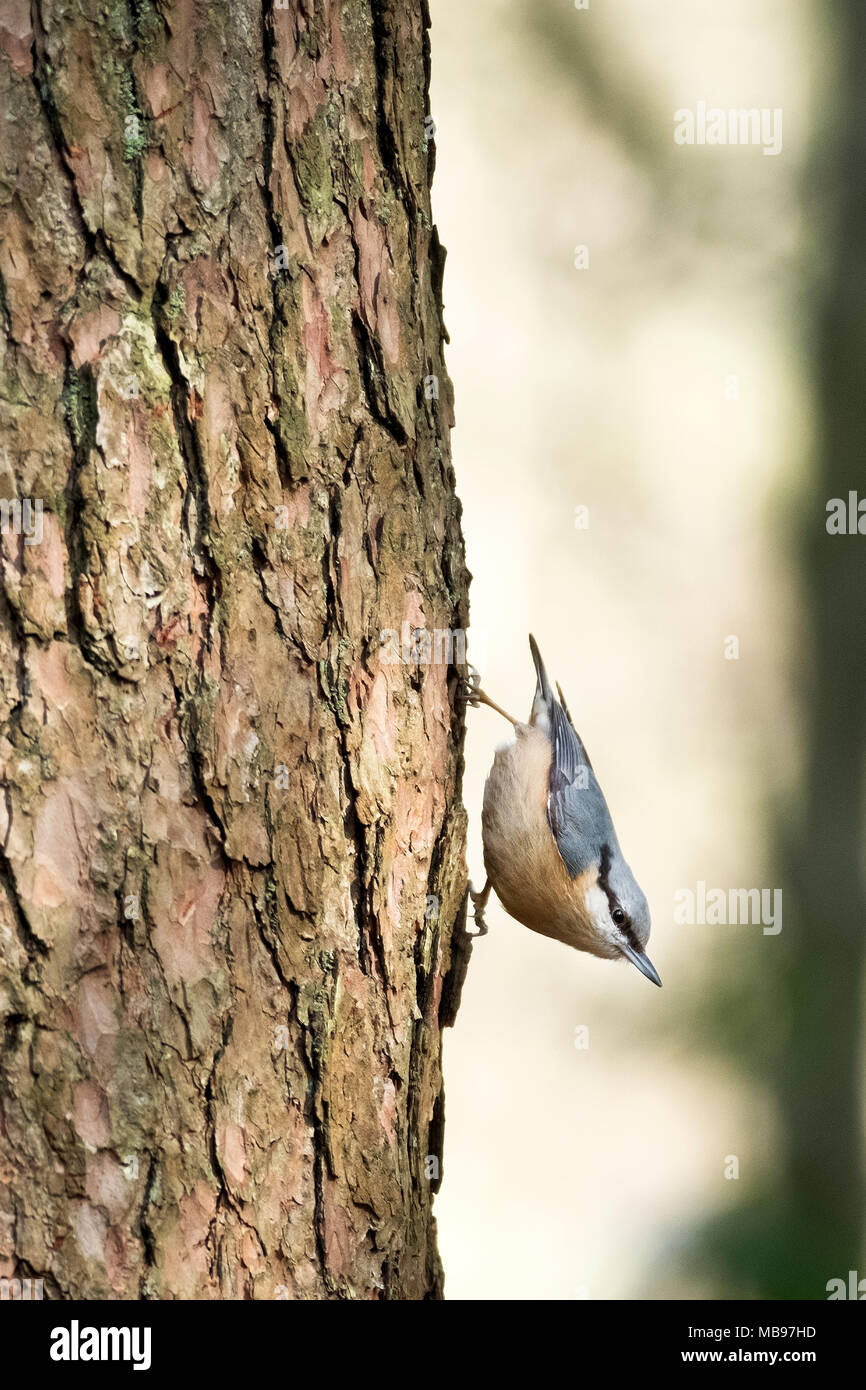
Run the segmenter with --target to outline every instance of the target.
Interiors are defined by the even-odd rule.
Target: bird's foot
[[[490,891],[489,882],[481,892],[474,889],[470,882],[469,887],[469,894],[473,907],[473,919],[478,930],[473,934],[477,937],[481,937],[489,933],[485,918],[486,907]]]
[[[477,707],[481,704],[480,675],[475,667],[467,664],[467,675],[460,678],[456,697],[472,707]]]

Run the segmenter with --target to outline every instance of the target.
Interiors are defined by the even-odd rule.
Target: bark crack
[[[265,98],[262,104],[263,177],[262,198],[273,253],[284,241],[278,217],[272,188],[276,127],[273,87],[279,83],[276,55],[276,37],[274,31],[274,0],[262,0],[262,40],[265,77]],[[268,327],[270,393],[278,408],[282,403],[277,381],[276,363],[282,351],[282,317],[280,308],[278,278],[272,267],[269,277],[271,293],[271,311]],[[292,484],[292,461],[279,421],[272,421],[266,412],[265,423],[273,441],[279,476],[284,485]]]

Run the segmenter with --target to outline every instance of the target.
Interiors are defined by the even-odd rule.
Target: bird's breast
[[[591,949],[592,929],[585,913],[585,874],[572,881],[557,847],[547,816],[548,781],[553,748],[546,733],[539,726],[517,725],[515,742],[497,751],[485,786],[482,815],[482,829],[485,867],[496,893],[508,913],[531,929],[583,949]]]

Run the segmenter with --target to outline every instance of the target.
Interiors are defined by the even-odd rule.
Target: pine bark
[[[394,660],[382,634],[466,630],[468,582],[449,449],[452,392],[443,361],[442,253],[430,213],[427,0],[107,0],[5,0],[0,21],[0,320],[3,330],[1,497],[42,502],[41,540],[5,528],[0,601],[0,1046],[0,1274],[43,1279],[47,1298],[422,1298],[442,1295],[431,1200],[442,1174],[442,1027],[453,1019],[466,960],[464,814],[460,801],[462,726],[451,650]]]

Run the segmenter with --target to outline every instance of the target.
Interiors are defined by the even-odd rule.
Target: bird
[[[536,641],[528,635],[536,676],[536,688],[528,723],[515,720],[480,688],[480,677],[472,666],[463,683],[463,697],[470,706],[486,705],[510,721],[514,729],[514,741],[497,750],[484,789],[482,816],[483,855],[487,881],[480,892],[469,886],[479,936],[487,932],[484,914],[492,887],[508,914],[534,931],[600,958],[628,960],[658,987],[662,983],[646,952],[651,923],[648,902],[623,856],[605,798],[558,683],[555,695]]]

